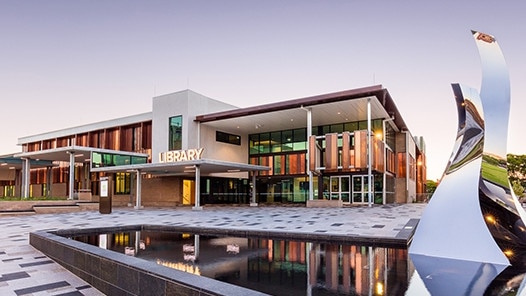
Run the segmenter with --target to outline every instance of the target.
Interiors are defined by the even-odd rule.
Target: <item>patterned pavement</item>
[[[137,210],[130,208],[114,208],[111,214],[101,214],[97,211],[90,211],[56,214],[0,214],[0,288],[0,295],[102,295],[101,293],[29,245],[29,233],[38,230],[52,230],[76,228],[90,228],[144,224],[211,227],[228,229],[277,231],[293,233],[322,233],[328,235],[364,236],[374,238],[395,238],[410,227],[407,222],[420,218],[426,204],[404,204],[368,207],[321,208],[289,207],[221,207],[205,206],[202,211],[194,211],[188,207],[166,208],[148,208]]]

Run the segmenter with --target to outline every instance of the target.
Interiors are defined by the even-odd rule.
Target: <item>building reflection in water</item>
[[[408,261],[407,250],[365,246],[255,238],[221,237],[162,232],[143,232],[137,232],[106,234],[80,237],[75,239],[122,253],[128,248],[134,248],[136,257],[156,262],[165,266],[275,295],[403,295],[407,289],[410,276],[414,269]],[[103,241],[106,245],[100,246]]]

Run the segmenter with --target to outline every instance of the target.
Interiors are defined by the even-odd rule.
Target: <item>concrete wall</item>
[[[197,115],[234,109],[237,107],[204,96],[189,90],[186,90],[153,98],[152,140],[152,162],[159,162],[158,155],[162,152],[168,151],[169,122],[169,118],[175,116],[182,115],[183,120],[182,149],[199,148],[197,135],[198,125],[194,120]],[[202,143],[200,147],[206,147]]]
[[[395,203],[410,203],[416,200],[416,179],[410,179],[409,171],[411,168],[408,164],[410,156],[415,160],[415,165],[414,170],[416,167],[416,144],[412,136],[408,133],[397,133],[395,140],[396,141],[396,145],[395,149],[396,153],[407,153],[406,158],[406,163],[398,163],[398,154],[396,157],[396,167],[402,165],[406,166],[406,176],[399,176],[398,174],[395,183]],[[416,170],[414,173],[416,177]]]
[[[397,173],[395,180],[395,192],[394,203],[406,203],[407,199],[407,181],[406,176],[402,176],[398,175],[398,167],[401,165],[406,165],[405,163],[401,164],[398,160],[398,153],[405,153],[407,144],[406,134],[402,133],[397,133],[395,139],[395,148],[396,156],[395,154],[396,168],[395,172]]]
[[[410,203],[416,201],[417,197],[416,190],[416,160],[417,162],[416,151],[417,147],[414,139],[408,132],[406,135],[408,140],[407,149],[409,155],[413,158],[414,162],[414,166],[412,168],[408,168],[414,170],[413,175],[415,176],[413,179],[409,178],[408,179],[407,202]]]

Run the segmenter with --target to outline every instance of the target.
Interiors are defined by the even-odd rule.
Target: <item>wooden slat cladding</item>
[[[376,138],[374,138],[373,143],[373,161],[372,159],[373,165],[373,169],[379,172],[384,172],[385,146],[385,144],[380,140]]]
[[[350,132],[343,132],[342,135],[342,170],[345,171],[350,171],[351,167],[351,136]]]
[[[366,169],[367,167],[367,131],[363,130],[361,131],[355,131],[354,133],[355,143],[355,165],[354,163],[355,169]]]
[[[326,139],[325,160],[325,171],[330,172],[337,171],[338,169],[339,152],[338,149],[338,134],[334,133],[331,133],[326,135]]]
[[[315,170],[316,172],[316,160],[318,153],[316,143],[316,137],[317,136],[313,135],[309,137],[309,144],[308,142],[310,154],[309,159],[309,170],[314,172]]]

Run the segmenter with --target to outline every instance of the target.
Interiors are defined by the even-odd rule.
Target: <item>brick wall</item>
[[[174,206],[182,204],[182,182],[183,182],[181,177],[163,177],[159,178],[142,179],[142,191],[141,198],[143,206]]]

